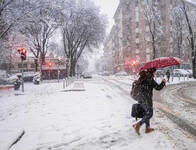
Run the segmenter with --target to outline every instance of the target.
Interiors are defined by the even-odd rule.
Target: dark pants
[[[145,114],[141,121],[140,120],[140,125],[144,124],[145,122],[146,126],[146,127],[150,127],[150,120],[153,115],[153,107],[151,105],[147,104],[141,104],[142,108],[145,110]]]
[[[167,79],[169,83],[170,76],[167,76]]]

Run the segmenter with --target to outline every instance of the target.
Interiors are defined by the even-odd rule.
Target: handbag
[[[137,121],[137,118],[143,118],[145,114],[145,111],[141,105],[142,104],[136,103],[138,104],[134,104],[132,105],[131,116],[136,118]]]

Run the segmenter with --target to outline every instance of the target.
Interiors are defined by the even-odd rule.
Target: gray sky
[[[108,18],[108,22],[109,24],[108,23],[107,33],[109,33],[111,28],[114,23],[113,18],[115,12],[118,6],[119,2],[119,0],[92,0],[96,5],[96,6],[100,7],[100,9],[101,13],[106,15]],[[90,62],[88,69],[90,70],[88,71],[93,71],[95,68],[95,63],[98,59],[99,58],[103,55],[103,46],[101,46],[99,50],[94,53],[91,57],[91,59],[89,59],[89,64]]]
[[[107,15],[109,23],[108,30],[107,28],[107,33],[109,32],[114,22],[113,21],[113,17],[116,10],[118,6],[119,2],[119,0],[92,0],[96,5],[100,7],[100,9],[101,13]]]

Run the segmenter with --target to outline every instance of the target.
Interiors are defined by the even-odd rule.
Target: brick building
[[[104,46],[104,50],[111,51],[113,59],[113,68],[114,72],[121,70],[125,70],[129,72],[133,71],[131,67],[132,62],[135,61],[141,64],[153,59],[153,48],[151,43],[152,41],[152,35],[151,37],[148,21],[145,14],[146,12],[147,0],[120,0],[119,5],[115,13],[114,18],[115,24],[111,30],[111,31]],[[152,0],[152,5],[156,6],[157,20],[159,19],[161,29],[160,33],[163,33],[157,38],[156,45],[156,57],[171,56],[178,56],[177,48],[175,40],[173,34],[173,25],[174,21],[173,14],[173,9],[181,2],[178,0]],[[186,63],[190,62],[190,54],[186,49],[182,49],[183,58]],[[192,3],[186,2],[190,7],[194,9],[196,8]]]

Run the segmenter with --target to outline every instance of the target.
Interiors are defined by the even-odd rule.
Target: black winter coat
[[[160,90],[166,85],[164,84],[166,83],[162,82],[159,84],[152,78],[153,79],[149,79],[142,81],[141,86],[141,97],[139,101],[140,104],[148,104],[152,106],[153,104],[152,99],[153,93],[153,89]]]

